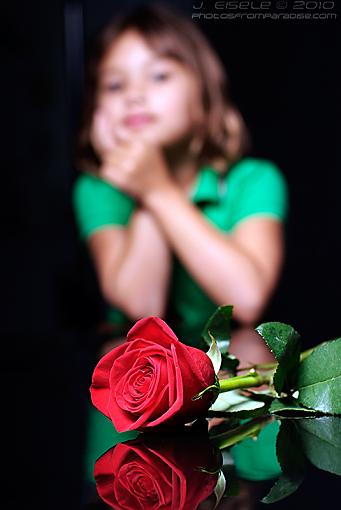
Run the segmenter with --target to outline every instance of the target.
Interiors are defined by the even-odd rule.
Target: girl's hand
[[[112,151],[114,151],[117,144],[114,134],[114,128],[110,120],[110,116],[102,109],[97,109],[94,113],[91,127],[90,132],[90,138],[91,144],[97,155],[102,162]]]
[[[109,118],[102,112],[96,112],[94,119],[91,140],[95,149],[102,161],[99,176],[108,181],[125,192],[143,201],[150,192],[174,185],[169,173],[166,161],[161,148],[153,144],[145,138],[143,133],[134,133],[127,129],[111,127]]]
[[[147,195],[156,190],[160,190],[173,185],[164,157],[160,148],[141,138],[131,136],[123,138],[121,134],[117,136],[117,145],[116,150],[106,156],[100,171],[100,176],[127,193],[139,199],[143,202]]]

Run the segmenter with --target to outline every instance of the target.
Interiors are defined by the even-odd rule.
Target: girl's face
[[[117,127],[137,133],[142,133],[145,138],[153,143],[168,146],[180,141],[193,132],[193,128],[201,113],[201,100],[198,80],[191,71],[174,59],[159,56],[151,49],[137,32],[130,30],[125,32],[109,48],[100,65],[99,72],[99,84],[97,98],[97,105],[108,113],[112,122],[113,128]]]

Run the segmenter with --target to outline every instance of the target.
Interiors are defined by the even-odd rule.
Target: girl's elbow
[[[261,315],[261,311],[260,307],[252,306],[241,305],[235,307],[234,312],[234,317],[242,324],[246,326],[253,327],[255,326]]]
[[[245,294],[240,301],[235,303],[233,313],[234,317],[245,326],[254,327],[261,317],[266,304],[267,298],[264,293],[258,289],[253,290]]]
[[[162,300],[149,300],[144,297],[133,295],[131,296],[126,293],[120,297],[113,289],[106,289],[102,288],[102,293],[106,302],[113,308],[117,308],[127,316],[127,318],[134,322],[148,316],[153,316],[162,317],[165,311],[165,307],[161,301]]]
[[[149,316],[162,317],[164,316],[164,308],[158,303],[149,303],[144,300],[131,300],[128,302],[123,304],[122,308],[124,313],[128,316],[131,321],[136,321]]]

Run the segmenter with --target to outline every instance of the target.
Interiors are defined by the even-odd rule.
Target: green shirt
[[[252,216],[262,216],[273,217],[281,221],[286,218],[288,202],[286,181],[277,166],[268,160],[249,158],[244,158],[233,165],[225,175],[218,174],[211,166],[201,167],[189,198],[199,209],[205,217],[219,229],[225,232],[232,232],[240,222]],[[81,238],[85,240],[94,232],[108,226],[127,226],[136,206],[133,199],[103,180],[88,174],[82,174],[75,183],[73,198],[75,214]],[[169,313],[172,320],[172,326],[183,341],[194,342],[209,317],[217,307],[191,277],[175,256],[169,296]],[[108,318],[112,321],[120,321],[124,317],[116,311],[110,311]]]

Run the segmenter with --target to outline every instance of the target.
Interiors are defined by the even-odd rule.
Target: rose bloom
[[[138,321],[128,333],[126,343],[115,348],[100,359],[94,371],[90,391],[93,404],[112,421],[118,432],[133,430],[147,430],[162,425],[175,425],[187,423],[205,414],[215,399],[217,395],[210,391],[204,394],[202,398],[193,402],[192,397],[215,382],[215,374],[212,362],[203,351],[181,343],[166,323],[157,317],[149,317]]]
[[[96,461],[94,472],[98,494],[102,499],[114,509],[137,510],[196,510],[199,504],[208,498],[213,492],[217,482],[221,460],[221,453],[210,444],[207,434],[196,434],[191,432],[180,436],[163,438],[158,436],[146,439],[139,439],[119,444],[109,450]]]

